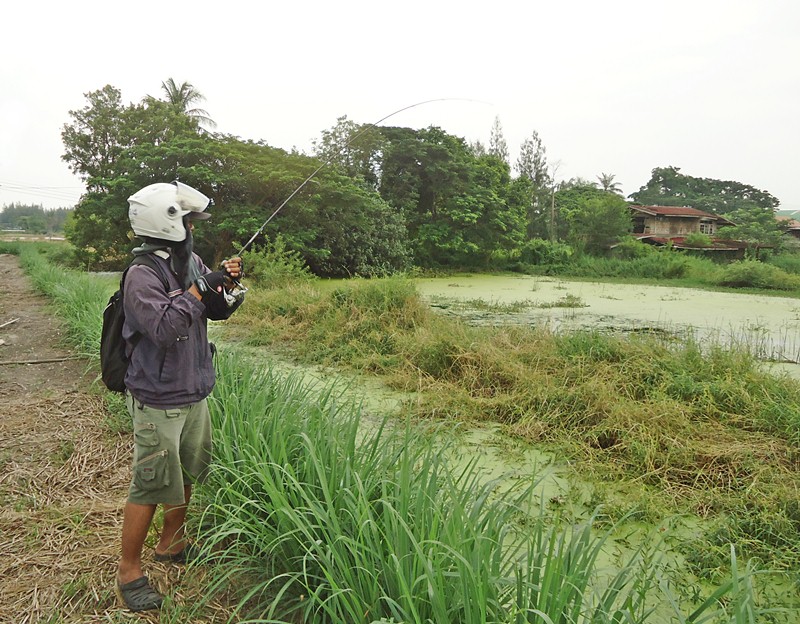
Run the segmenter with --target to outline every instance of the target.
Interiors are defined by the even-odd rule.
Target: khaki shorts
[[[210,417],[206,400],[176,409],[159,409],[143,405],[127,393],[126,404],[134,424],[134,453],[131,484],[127,501],[138,504],[154,504],[163,503],[171,505],[184,504],[184,487],[204,478],[211,460],[211,428]]]

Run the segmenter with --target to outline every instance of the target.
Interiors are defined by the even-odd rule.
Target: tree
[[[529,181],[529,193],[527,213],[527,235],[529,239],[537,237],[545,237],[547,233],[547,215],[551,197],[552,185],[551,177],[548,172],[548,165],[546,157],[546,150],[537,132],[533,130],[531,137],[525,139],[521,145],[520,152],[516,165],[517,171],[521,179]]]
[[[320,160],[237,138],[196,132],[197,123],[165,102],[150,98],[137,105],[123,105],[118,98],[100,97],[104,94],[119,95],[111,86],[102,93],[89,94],[87,108],[71,113],[74,122],[66,124],[63,135],[66,152],[63,159],[87,181],[88,191],[77,205],[67,233],[76,250],[76,257],[82,265],[102,269],[119,269],[129,261],[132,244],[127,216],[129,195],[148,184],[179,179],[201,191],[214,200],[212,219],[202,224],[203,234],[196,239],[197,250],[214,264],[236,251],[320,164]],[[325,168],[272,220],[267,236],[281,235],[297,251],[318,275],[367,275],[404,268],[409,256],[403,215],[386,204],[376,192],[330,168]],[[113,158],[99,158],[95,151],[105,154],[107,145],[113,146]]]
[[[716,237],[722,239],[744,241],[748,244],[748,248],[757,254],[759,248],[766,247],[778,250],[784,245],[784,231],[779,221],[769,212],[757,207],[737,209],[727,214],[726,218],[736,225],[721,227],[717,232]]]
[[[678,167],[653,168],[651,179],[635,193],[631,194],[631,198],[637,203],[645,205],[688,206],[716,214],[727,214],[735,210],[757,207],[771,214],[780,204],[779,200],[767,192],[739,182],[693,177],[681,173]]]
[[[346,175],[354,179],[360,178],[373,189],[377,187],[378,181],[379,157],[381,149],[382,138],[378,129],[373,126],[357,124],[343,116],[338,118],[333,128],[323,131],[320,140],[313,142],[314,154],[321,160],[338,167]]]
[[[173,78],[170,78],[160,84],[167,98],[167,102],[179,112],[196,121],[199,127],[207,126],[212,129],[216,127],[216,123],[210,118],[209,113],[205,110],[196,106],[200,102],[204,101],[205,97],[189,82],[184,82],[179,85],[175,82]]]
[[[600,188],[605,191],[610,192],[617,194],[622,194],[621,189],[619,183],[614,181],[615,175],[611,174],[602,173],[597,178],[600,184]]]
[[[494,155],[477,156],[464,139],[450,135],[435,126],[418,131],[407,128],[387,127],[380,129],[386,140],[381,159],[379,191],[384,200],[404,215],[416,265],[429,267],[450,266],[485,266],[493,261],[501,262],[517,253],[525,232],[524,203],[520,202],[520,194],[512,190],[509,165]]]
[[[116,163],[129,141],[129,130],[123,126],[124,111],[125,107],[121,100],[121,91],[107,84],[103,89],[84,94],[89,103],[82,109],[68,112],[73,122],[65,125],[62,131],[62,140],[65,147],[65,152],[62,158],[73,172],[86,182],[89,191],[104,187],[104,181],[114,177]]]
[[[632,222],[627,202],[616,194],[598,190],[602,195],[594,197],[585,197],[579,200],[575,209],[571,211],[567,217],[569,228],[569,238],[574,247],[581,249],[591,254],[597,254],[602,253],[609,249],[610,245],[625,237],[631,230]]]
[[[580,211],[585,204],[591,200],[604,198],[610,195],[620,197],[599,189],[595,183],[577,178],[573,178],[554,186],[554,192],[551,199],[553,208],[554,230],[555,237],[550,240],[576,240],[576,237],[572,235],[571,228],[574,221],[573,213]]]
[[[499,116],[496,116],[490,133],[490,138],[488,152],[490,155],[494,156],[503,162],[508,163],[509,161],[509,152],[506,140],[505,140],[502,127]]]

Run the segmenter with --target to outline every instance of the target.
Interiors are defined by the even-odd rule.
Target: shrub
[[[524,244],[522,250],[520,259],[523,263],[535,265],[561,265],[566,264],[574,253],[572,248],[564,243],[554,242],[542,239],[532,239]]]
[[[259,285],[267,287],[282,286],[290,282],[299,281],[308,281],[314,278],[299,252],[287,249],[285,243],[279,235],[274,242],[269,242],[264,246],[259,248],[254,246],[251,251],[244,252],[242,256],[247,277]]]
[[[800,289],[800,276],[790,275],[778,267],[753,260],[744,260],[732,263],[723,269],[717,280],[718,285],[736,288],[756,288],[782,290],[791,290]]]
[[[705,234],[698,232],[694,232],[685,237],[684,242],[687,245],[693,247],[712,247],[712,241],[710,237]]]
[[[778,267],[787,273],[800,275],[800,254],[792,253],[784,253],[771,256],[767,260],[767,264]]]
[[[641,258],[658,253],[656,248],[633,238],[628,238],[617,244],[612,250],[612,257],[628,260]]]

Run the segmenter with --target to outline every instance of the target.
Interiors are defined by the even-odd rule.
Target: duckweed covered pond
[[[570,281],[548,277],[479,275],[437,278],[422,278],[414,280],[419,292],[435,309],[458,316],[475,325],[521,324],[547,327],[555,331],[586,330],[629,332],[649,331],[681,339],[690,336],[704,342],[743,347],[760,359],[774,362],[778,370],[800,378],[800,298],[711,291],[667,286]]]

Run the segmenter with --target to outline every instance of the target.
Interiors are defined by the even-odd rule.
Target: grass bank
[[[597,484],[591,500],[616,518],[632,514],[647,522],[658,522],[667,513],[686,513],[705,519],[708,530],[683,546],[698,575],[707,575],[723,569],[728,558],[727,543],[734,542],[744,555],[790,571],[800,568],[800,479],[800,384],[764,373],[751,353],[719,347],[705,353],[697,343],[672,344],[651,336],[615,337],[590,331],[563,335],[522,327],[477,328],[433,313],[419,298],[411,282],[397,277],[382,280],[356,281],[331,290],[318,288],[309,280],[252,292],[248,304],[231,322],[237,337],[251,345],[287,349],[305,361],[346,366],[378,376],[393,387],[417,393],[408,409],[419,418],[500,423],[508,434],[530,443],[550,445],[569,457],[580,472]]]
[[[654,550],[638,551],[619,563],[611,575],[597,562],[609,536],[597,524],[561,525],[552,517],[521,512],[531,492],[522,485],[513,496],[499,498],[468,467],[454,474],[437,438],[436,445],[417,428],[360,428],[361,411],[330,388],[315,393],[234,355],[220,359],[220,380],[212,402],[219,444],[212,479],[203,496],[205,515],[198,529],[210,565],[199,569],[211,595],[227,595],[236,614],[230,621],[365,622],[637,622],[762,622],[771,617],[756,599],[754,569],[736,563],[727,540],[726,575],[709,596],[688,595],[669,589],[693,587],[693,576],[655,560]],[[504,388],[514,377],[499,375],[501,367],[481,372],[480,358],[470,354],[484,339],[463,326],[453,336],[437,334],[437,322],[401,280],[364,283],[320,296],[311,284],[289,285],[279,291],[252,292],[241,319],[258,330],[253,334],[271,342],[289,337],[310,357],[325,361],[350,362],[392,378],[400,388],[412,381],[433,397],[441,389],[464,388],[468,397],[492,399],[481,387]],[[96,278],[52,268],[34,255],[24,255],[25,268],[67,317],[75,307],[87,309],[96,301],[100,311],[114,285],[106,282],[98,294],[86,281]],[[402,361],[410,343],[423,345],[425,368]],[[99,334],[99,313],[92,328],[80,321],[70,325],[70,332]],[[339,326],[339,340],[325,338],[324,326],[311,331],[303,324]],[[267,309],[282,309],[267,322]],[[447,414],[424,407],[423,415]]]

